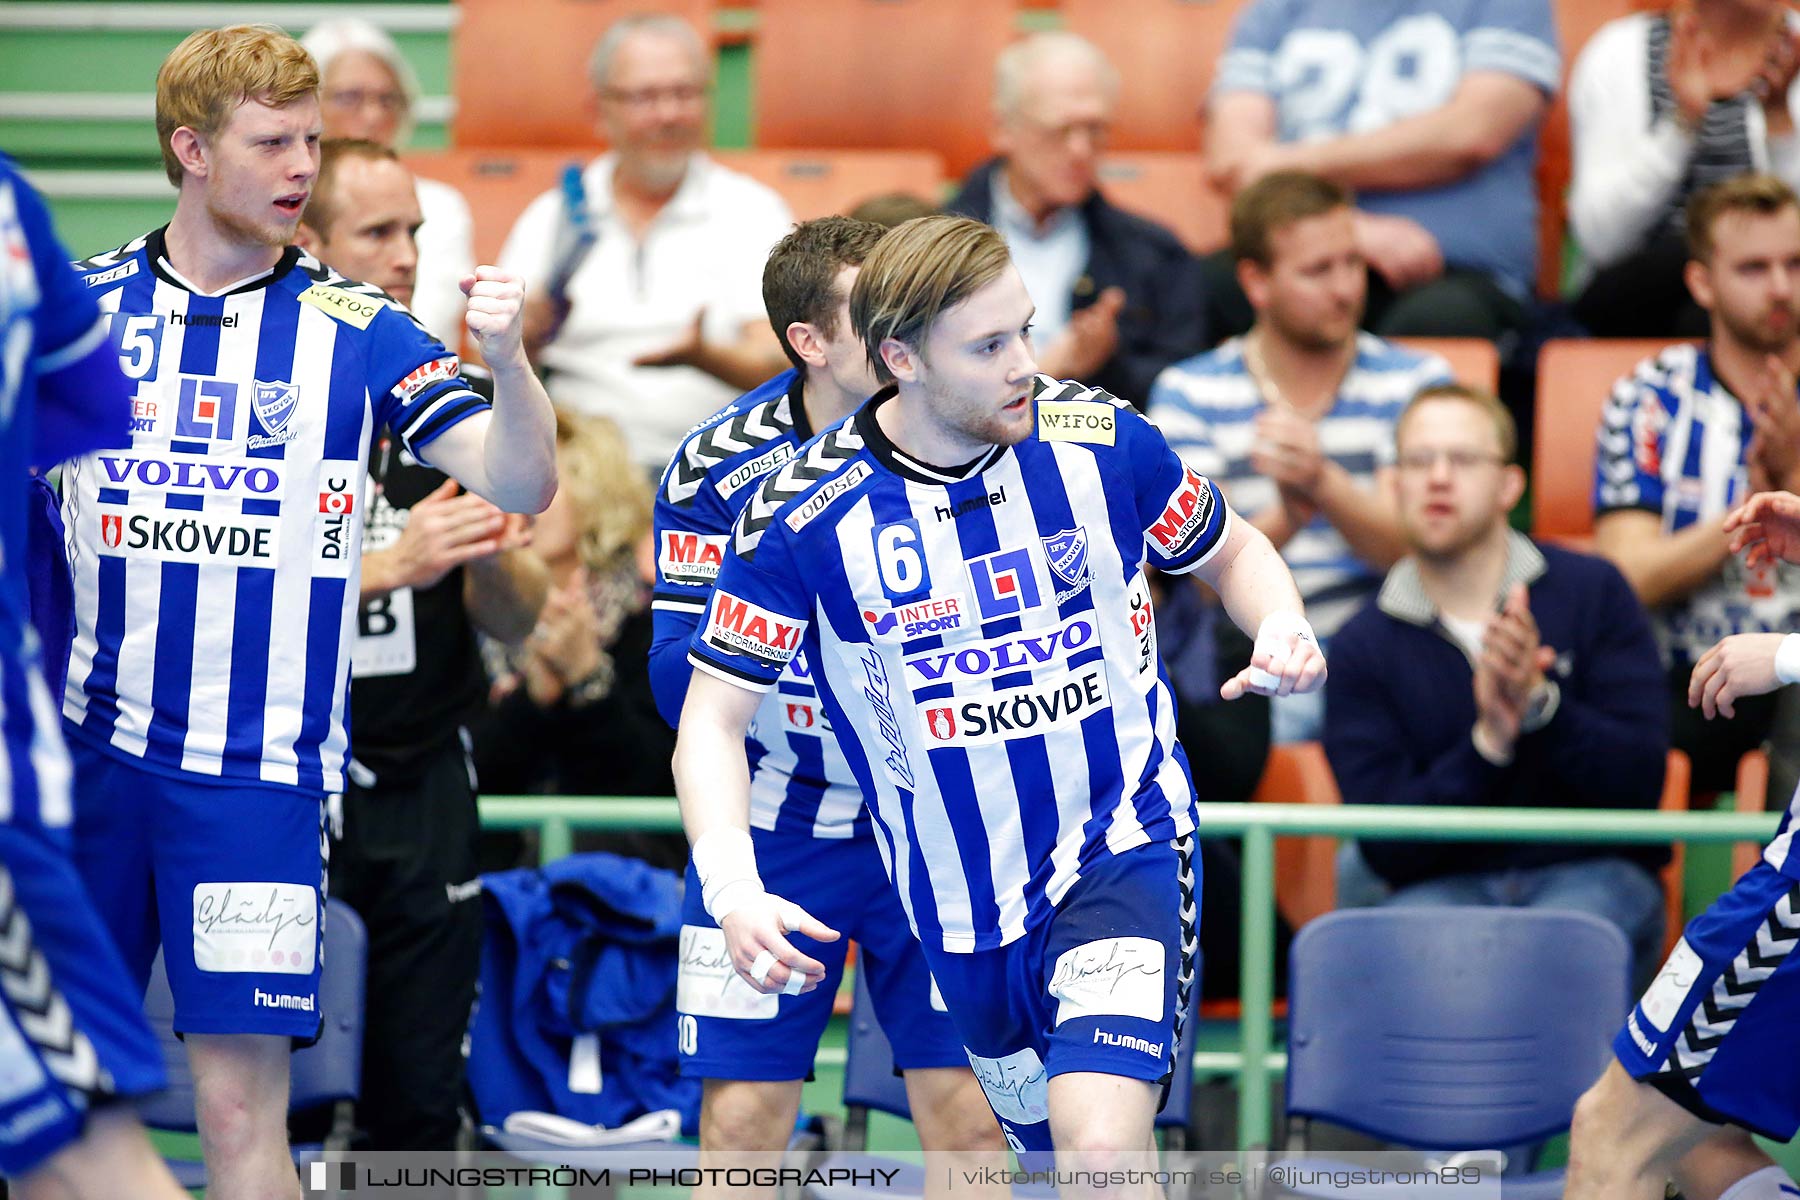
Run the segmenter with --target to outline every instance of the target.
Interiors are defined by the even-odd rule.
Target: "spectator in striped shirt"
[[[1280,549],[1300,589],[1316,631],[1324,641],[1378,588],[1383,573],[1406,551],[1390,496],[1394,429],[1399,413],[1422,387],[1451,381],[1450,367],[1440,358],[1400,347],[1358,330],[1367,294],[1367,266],[1358,243],[1351,197],[1343,188],[1317,176],[1281,171],[1244,189],[1232,206],[1231,233],[1238,278],[1257,315],[1250,332],[1165,370],[1152,389],[1149,414],[1185,462],[1220,485],[1230,502]],[[1273,704],[1273,734],[1278,742],[1317,738],[1323,717],[1321,695],[1284,697]],[[1214,693],[1215,687],[1190,678],[1183,691],[1197,699]]]
[[[1739,757],[1800,719],[1791,688],[1743,700],[1734,723],[1706,723],[1686,702],[1691,667],[1712,644],[1731,634],[1800,632],[1800,569],[1779,560],[1752,564],[1732,551],[1719,519],[1754,492],[1800,487],[1800,409],[1794,372],[1800,369],[1800,201],[1786,183],[1769,175],[1751,175],[1723,182],[1697,194],[1688,204],[1686,284],[1710,318],[1711,338],[1705,346],[1675,345],[1646,360],[1615,384],[1602,412],[1596,472],[1596,548],[1616,563],[1652,614],[1667,674],[1673,744],[1692,758],[1694,789],[1700,792],[1732,789]],[[1774,736],[1770,796],[1787,797],[1797,776],[1789,748],[1800,743],[1792,734]]]

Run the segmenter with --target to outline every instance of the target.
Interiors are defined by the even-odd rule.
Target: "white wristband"
[[[1777,679],[1786,684],[1800,682],[1800,633],[1790,633],[1784,637],[1778,646],[1774,661],[1774,668]]]
[[[691,858],[701,884],[703,905],[714,921],[722,924],[724,917],[750,897],[764,890],[756,867],[753,842],[748,831],[732,827],[721,827],[708,831],[692,845]]]

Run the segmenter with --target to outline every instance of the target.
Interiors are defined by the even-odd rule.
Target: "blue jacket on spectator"
[[[1209,344],[1205,327],[1204,285],[1197,262],[1170,229],[1112,205],[1097,189],[1078,207],[1090,240],[1089,259],[1073,298],[1072,312],[1088,306],[1108,287],[1121,287],[1127,299],[1118,319],[1119,344],[1112,358],[1083,382],[1110,392],[1144,411],[1156,376],[1174,362],[1198,354]],[[993,181],[1000,164],[997,158],[975,168],[945,210],[993,223]]]
[[[522,869],[482,876],[485,924],[480,999],[471,1033],[468,1078],[482,1120],[497,1125],[515,1111],[544,1111],[611,1128],[652,1110],[680,1109],[684,1133],[697,1132],[701,1082],[678,1077],[675,995],[682,886],[679,875],[604,852],[572,855],[540,869]],[[571,1048],[578,1034],[599,1034],[599,1090],[571,1087]]]
[[[1519,737],[1511,764],[1496,767],[1477,751],[1471,736],[1476,717],[1472,661],[1440,621],[1410,557],[1394,565],[1376,599],[1345,624],[1332,641],[1324,745],[1345,802],[1364,804],[1654,809],[1659,803],[1669,736],[1666,684],[1645,611],[1617,569],[1603,559],[1544,545],[1513,532],[1500,596],[1523,580],[1542,644],[1557,650],[1550,676],[1560,695],[1546,725]],[[1668,859],[1667,847],[1509,843],[1365,841],[1358,843],[1369,866],[1395,887],[1444,876],[1607,856],[1626,857],[1651,869]]]

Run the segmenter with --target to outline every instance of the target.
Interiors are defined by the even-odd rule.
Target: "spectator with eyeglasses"
[[[500,261],[528,281],[525,344],[547,378],[555,377],[559,402],[585,415],[606,416],[623,430],[633,459],[652,474],[660,472],[684,434],[697,422],[786,366],[760,298],[762,270],[768,251],[794,224],[786,204],[771,190],[704,155],[712,59],[696,31],[682,19],[662,14],[624,17],[606,29],[588,65],[601,133],[611,149],[529,204],[509,235]]]
[[[1032,331],[1041,371],[1058,379],[1078,378],[1143,408],[1159,371],[1207,346],[1199,265],[1172,232],[1156,223],[1112,205],[1098,187],[1098,168],[1109,137],[1120,84],[1118,71],[1094,45],[1073,33],[1039,32],[1008,47],[997,59],[993,103],[993,142],[997,156],[973,170],[946,209],[990,223],[1001,233],[1036,305]]]
[[[321,107],[325,139],[362,139],[400,152],[412,133],[420,91],[416,76],[390,35],[364,19],[346,17],[330,19],[314,27],[301,41],[317,64],[321,75]],[[407,305],[432,334],[453,350],[461,346],[466,300],[458,285],[463,276],[474,274],[473,221],[469,205],[460,192],[448,183],[414,176],[422,221],[416,232],[418,259],[413,294]]]
[[[1656,647],[1647,616],[1619,569],[1603,559],[1536,542],[1510,528],[1508,515],[1525,487],[1511,415],[1499,401],[1479,389],[1449,384],[1425,389],[1405,407],[1397,425],[1394,494],[1407,553],[1388,572],[1376,599],[1337,630],[1323,741],[1345,802],[1354,804],[1651,809],[1659,803],[1668,741],[1668,717]],[[1395,905],[1497,905],[1581,910],[1611,921],[1627,936],[1641,980],[1660,962],[1664,900],[1654,872],[1667,858],[1666,846],[1378,841],[1361,842],[1361,856],[1391,891],[1384,903]]]

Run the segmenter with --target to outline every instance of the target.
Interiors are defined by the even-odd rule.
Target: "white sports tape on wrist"
[[[732,827],[721,827],[710,830],[693,844],[691,858],[701,884],[703,906],[714,921],[721,924],[730,911],[764,889],[755,865],[754,846],[748,831]],[[748,883],[750,887],[737,886]]]
[[[1774,661],[1774,670],[1777,678],[1784,684],[1800,683],[1800,633],[1790,633],[1784,637],[1778,646]]]
[[[1252,665],[1249,669],[1249,684],[1254,688],[1272,691],[1278,689],[1287,663],[1289,638],[1297,638],[1316,644],[1316,638],[1308,622],[1298,613],[1279,611],[1266,616],[1260,624],[1255,638],[1253,654],[1264,654],[1268,659],[1273,669],[1267,670]]]

